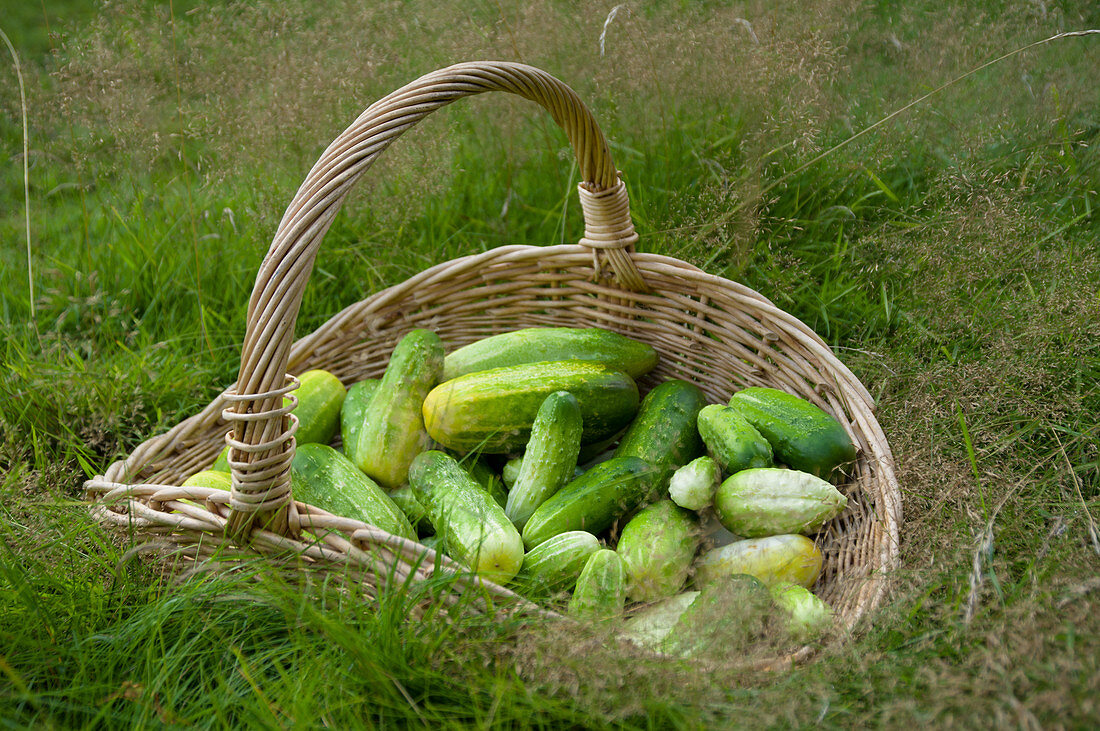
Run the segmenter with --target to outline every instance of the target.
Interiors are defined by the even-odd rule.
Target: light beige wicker
[[[343,567],[371,594],[386,581],[414,580],[435,570],[419,545],[291,499],[288,471],[296,422],[281,398],[296,386],[289,374],[325,367],[347,384],[380,375],[398,338],[415,327],[438,332],[449,350],[494,333],[532,326],[596,326],[617,331],[655,346],[661,358],[656,371],[641,381],[644,388],[671,376],[695,381],[713,401],[724,401],[737,389],[750,385],[775,386],[809,399],[840,419],[858,446],[859,458],[845,487],[850,507],[818,538],[827,560],[817,590],[849,628],[881,600],[889,573],[897,567],[901,502],[888,444],[874,416],[872,399],[864,387],[811,330],[756,292],[669,257],[638,252],[625,189],[594,118],[571,89],[541,70],[509,62],[464,63],[428,74],[373,104],[327,148],[290,203],[259,271],[249,304],[238,381],[201,412],[145,443],[85,485],[93,510],[105,521],[169,539],[188,557],[220,559],[293,556],[299,565]],[[322,239],[351,187],[393,140],[432,111],[458,99],[489,91],[508,91],[543,105],[569,136],[584,180],[579,186],[586,233],[577,245],[507,246],[443,263],[346,308],[310,335],[293,342],[294,326],[303,292]],[[209,466],[226,440],[231,445],[232,491],[177,487],[189,474]],[[504,588],[484,584],[493,595],[514,596]]]

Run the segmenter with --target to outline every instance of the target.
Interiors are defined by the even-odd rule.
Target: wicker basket
[[[238,381],[198,414],[145,443],[85,485],[93,509],[104,521],[170,540],[189,558],[227,560],[293,556],[298,565],[342,567],[370,594],[387,582],[413,580],[438,570],[420,545],[291,499],[289,477],[297,421],[281,403],[297,384],[289,374],[324,367],[347,384],[380,375],[397,340],[412,328],[428,328],[439,334],[449,350],[492,334],[532,326],[598,326],[651,344],[661,356],[657,369],[641,381],[643,389],[672,376],[696,382],[714,403],[747,386],[774,386],[811,400],[840,420],[858,447],[858,460],[842,490],[849,497],[848,509],[817,538],[827,560],[816,590],[849,628],[882,599],[886,575],[897,566],[901,506],[891,455],[866,389],[810,329],[756,292],[670,257],[636,252],[626,192],[595,120],[572,90],[541,70],[513,63],[481,62],[456,65],[424,76],[370,106],[322,155],[289,205],[259,271],[249,305]],[[390,142],[431,112],[459,98],[489,91],[508,91],[543,105],[569,136],[584,180],[579,186],[586,233],[578,245],[506,246],[441,264],[346,308],[310,335],[294,342],[294,323],[318,247],[349,190]],[[226,441],[231,445],[232,491],[177,487],[189,474],[209,466]],[[480,581],[495,596],[513,596],[508,590]],[[443,569],[458,569],[444,558]]]

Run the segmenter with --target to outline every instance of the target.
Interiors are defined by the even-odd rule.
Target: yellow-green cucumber
[[[329,444],[333,439],[339,426],[341,408],[347,393],[345,388],[338,378],[330,372],[320,369],[312,369],[298,376],[300,386],[293,392],[298,402],[293,411],[294,416],[298,419],[298,428],[295,434],[296,444],[318,443]],[[284,397],[284,405],[288,405],[292,402],[288,397]]]
[[[440,338],[430,330],[416,329],[404,336],[397,345],[382,377],[371,398],[354,452],[357,466],[365,473],[387,489],[393,489],[406,481],[408,470],[413,458],[427,447],[427,437],[423,422],[421,408],[427,394],[439,381],[442,373],[443,347]]]
[[[211,469],[198,472],[191,475],[183,481],[181,486],[186,487],[200,487],[218,489],[227,491],[231,489],[231,475],[228,469],[224,471]]]
[[[816,533],[824,523],[838,515],[847,506],[847,499],[830,483],[809,473],[791,469],[771,468],[757,468],[740,471],[732,475],[719,486],[714,498],[715,515],[724,527],[736,534],[748,538],[797,533],[808,534]]]
[[[601,548],[598,539],[592,534],[585,531],[571,531],[550,538],[526,553],[520,570],[514,579],[514,583],[520,592],[534,596],[554,594],[572,589],[589,556]]]
[[[595,620],[611,619],[622,615],[626,599],[626,573],[623,560],[616,551],[605,548],[601,548],[589,555],[577,579],[573,593],[568,604],[567,614],[580,619]]]
[[[717,404],[705,406],[698,414],[698,431],[706,447],[708,453],[721,467],[727,475],[742,470],[757,467],[767,467],[773,465],[772,448],[768,441],[735,409]]]
[[[629,598],[634,601],[649,602],[677,593],[686,581],[701,538],[698,518],[693,512],[684,509],[665,499],[648,506],[640,511],[623,527],[616,548],[626,567]]]
[[[639,397],[637,385],[629,375],[598,363],[565,361],[524,364],[471,373],[449,380],[432,389],[423,403],[423,415],[428,434],[443,446],[463,453],[473,451],[494,454],[505,454],[521,450],[530,438],[531,429],[540,406],[551,393],[564,390],[572,393],[580,405],[583,425],[582,442],[597,441],[613,434],[625,426],[637,412]]]
[[[797,642],[808,642],[824,632],[832,625],[833,613],[830,607],[822,600],[803,586],[787,582],[782,582],[769,587],[773,600],[785,613],[787,630]]]
[[[380,381],[379,379],[366,379],[353,384],[348,390],[340,412],[340,421],[341,435],[344,454],[354,463],[358,463],[357,455],[358,443],[371,399]]]
[[[569,483],[540,505],[526,522],[522,535],[524,543],[529,550],[556,535],[574,530],[584,530],[597,535],[611,526],[616,519],[637,507],[651,489],[652,468],[638,457],[617,457],[596,465]]]
[[[519,473],[508,494],[505,509],[506,514],[521,531],[535,509],[572,479],[576,469],[582,431],[582,416],[578,400],[566,390],[549,394],[540,406],[533,424],[530,438],[523,456]]]
[[[414,529],[421,538],[433,535],[435,531],[424,507],[416,498],[409,485],[405,484],[388,493],[388,497],[398,506],[405,515]]]
[[[333,514],[362,521],[395,535],[415,541],[416,534],[404,513],[384,491],[344,456],[328,445],[312,443],[297,446],[291,468],[293,497],[298,501],[313,505]]]
[[[823,563],[823,555],[814,542],[805,536],[794,534],[736,541],[705,553],[695,564],[694,582],[697,587],[734,574],[750,574],[770,586],[784,581],[811,588],[820,575]]]
[[[797,396],[774,388],[750,387],[734,393],[729,404],[757,429],[771,445],[775,460],[794,469],[812,474],[828,480],[833,472],[854,460],[856,455],[855,447],[849,435],[837,420],[815,405]]]
[[[524,559],[524,545],[519,533],[501,508],[455,459],[442,451],[430,450],[415,456],[409,471],[409,481],[416,499],[426,508],[429,518],[442,539],[445,552],[481,577],[502,584],[511,580],[520,569]]]
[[[674,379],[665,381],[653,388],[641,402],[638,413],[619,443],[613,455],[640,457],[655,468],[654,483],[657,488],[663,490],[675,470],[703,454],[704,448],[697,426],[698,413],[707,405],[705,394],[695,385],[685,380]]]
[[[602,363],[637,378],[653,369],[657,361],[657,352],[650,346],[607,330],[592,328],[549,327],[545,328],[528,328],[488,337],[459,348],[446,356],[444,367],[444,381],[466,374],[506,366],[549,361],[589,361]]]

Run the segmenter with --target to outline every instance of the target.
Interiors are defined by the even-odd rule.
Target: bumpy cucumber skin
[[[447,355],[444,365],[443,379],[447,380],[474,372],[506,366],[549,361],[585,361],[600,362],[637,378],[655,367],[658,353],[650,346],[603,329],[558,327],[554,328],[529,328],[489,337],[462,347]]]
[[[342,383],[332,374],[324,370],[314,369],[301,374],[299,378],[299,385],[294,394],[298,401],[293,413],[300,422],[295,436],[296,444],[316,443],[330,444],[339,426],[341,408],[347,393]],[[289,399],[284,397],[284,405],[289,405]]]
[[[627,570],[629,598],[635,601],[649,602],[677,593],[685,583],[701,538],[698,519],[695,514],[678,506],[666,499],[648,506],[636,514],[622,530],[616,549],[623,560]]]
[[[652,467],[637,457],[619,457],[600,463],[569,483],[538,507],[527,522],[523,531],[523,541],[529,550],[556,535],[574,530],[584,530],[597,535],[610,527],[617,518],[638,506],[652,488]]]
[[[188,487],[201,487],[227,490],[231,490],[231,476],[228,470],[224,471],[211,469],[198,472],[193,474],[184,480],[181,486]]]
[[[589,555],[579,575],[567,609],[569,615],[577,618],[596,621],[612,619],[621,615],[624,609],[626,597],[626,577],[625,566],[622,559],[617,552],[606,548],[602,548]]]
[[[291,467],[293,497],[302,502],[316,506],[334,514],[362,521],[395,535],[415,541],[416,534],[404,513],[377,484],[361,472],[344,456],[328,445],[311,443],[298,446]]]
[[[811,588],[820,574],[823,562],[823,554],[813,541],[803,535],[780,535],[737,541],[705,553],[696,563],[694,581],[698,588],[712,581],[735,574],[750,574],[769,586],[785,581]]]
[[[572,479],[576,467],[582,432],[582,414],[576,398],[570,392],[560,391],[551,394],[544,400],[537,413],[517,477],[507,497],[505,512],[521,532],[535,509]]]
[[[521,450],[530,438],[531,429],[539,408],[548,395],[557,391],[568,391],[574,395],[581,407],[583,427],[582,442],[596,441],[613,434],[626,425],[637,412],[639,397],[636,382],[628,375],[598,363],[578,362],[540,362],[471,373],[442,383],[429,393],[423,404],[424,421],[430,436],[443,446],[461,452],[476,451],[493,454],[503,454]]]
[[[772,446],[775,460],[793,468],[828,480],[835,470],[853,461],[856,455],[855,447],[850,437],[838,421],[810,402],[780,390],[763,387],[752,387],[741,390],[732,396],[729,405],[734,408],[762,434]]]
[[[353,384],[348,390],[342,406],[340,415],[341,435],[345,455],[354,463],[359,463],[356,456],[360,436],[371,399],[380,382],[380,379],[367,379]]]
[[[524,545],[519,533],[508,519],[503,510],[454,458],[441,451],[430,450],[417,455],[409,469],[410,485],[416,498],[426,509],[448,555],[462,563],[483,578],[502,584],[511,580],[520,569],[524,558]]]
[[[847,499],[830,483],[814,475],[796,470],[775,468],[759,468],[740,471],[731,476],[719,486],[714,499],[715,514],[721,524],[733,533],[747,538],[799,533],[808,535],[817,532],[824,523],[838,515],[847,506]]]
[[[713,404],[705,407],[699,412],[697,422],[698,430],[710,456],[716,460],[727,475],[741,470],[758,467],[767,467],[773,464],[772,448],[767,440],[736,410],[722,405]]]
[[[553,537],[526,553],[522,567],[513,581],[519,591],[531,595],[542,595],[571,590],[591,554],[601,549],[597,537],[585,531],[571,531]]]
[[[379,385],[374,391],[354,453],[360,469],[389,490],[405,482],[412,459],[426,447],[427,439],[421,408],[425,397],[442,377],[443,347],[440,338],[430,330],[411,330],[397,345]]]
[[[615,451],[615,456],[634,456],[643,459],[655,468],[654,482],[658,489],[663,489],[675,470],[703,454],[704,445],[697,428],[698,413],[707,405],[705,395],[697,386],[684,380],[674,379],[663,382],[651,390],[641,402],[638,413],[624,435]]]

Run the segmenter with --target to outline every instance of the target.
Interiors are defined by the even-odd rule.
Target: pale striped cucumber
[[[652,467],[637,457],[619,457],[600,463],[569,483],[538,507],[529,519],[523,530],[523,543],[530,549],[556,535],[574,530],[584,530],[597,535],[609,528],[616,519],[637,507],[651,488]]]
[[[824,523],[839,514],[847,506],[847,498],[830,483],[809,473],[791,469],[769,468],[759,468],[739,471],[721,484],[714,497],[715,514],[722,525],[732,532],[747,538],[796,533],[809,534],[816,533]]]
[[[732,474],[740,470],[758,467],[767,467],[773,465],[771,445],[736,409],[714,404],[705,407],[698,414],[698,430],[710,456],[716,460],[726,474]]]
[[[675,470],[704,453],[704,446],[697,427],[698,414],[707,402],[702,390],[690,382],[675,379],[663,382],[651,390],[642,401],[637,415],[622,438],[614,453],[615,456],[633,456],[641,458],[655,468],[654,482],[656,488],[663,490]]]
[[[506,366],[549,361],[589,361],[602,363],[637,378],[651,370],[657,363],[657,352],[650,346],[604,329],[556,327],[552,328],[529,328],[488,337],[460,348],[447,355],[444,366],[444,381],[466,374]]]
[[[572,479],[577,465],[582,429],[582,414],[576,398],[568,392],[560,391],[549,394],[538,410],[517,478],[508,495],[505,512],[521,532],[535,509]]]
[[[513,581],[520,592],[534,596],[554,594],[572,589],[590,555],[600,549],[599,541],[593,534],[583,531],[571,531],[553,537],[527,552],[521,569]]]
[[[430,450],[415,456],[409,471],[410,485],[417,499],[426,509],[431,522],[442,539],[446,553],[482,577],[501,584],[511,580],[520,569],[524,559],[524,546],[520,535],[500,507],[454,458],[441,451]]]
[[[568,614],[581,619],[600,620],[615,618],[623,613],[626,597],[626,572],[622,559],[617,552],[609,549],[599,549],[588,556],[587,560],[577,579],[573,594],[568,605]]]
[[[856,451],[851,438],[839,422],[820,408],[806,400],[777,389],[761,387],[751,387],[735,393],[730,401],[730,407],[735,409],[758,430],[771,445],[776,460],[794,469],[812,474],[828,480],[834,471],[855,459]]]
[[[333,514],[362,521],[395,535],[415,541],[416,534],[404,513],[377,484],[359,470],[344,456],[328,445],[311,443],[297,446],[291,468],[293,498],[299,501],[313,505]]]
[[[337,377],[325,370],[313,369],[301,374],[299,378],[299,387],[293,392],[298,402],[293,411],[299,423],[295,438],[297,444],[317,443],[328,444],[332,441],[339,426],[341,408],[346,396],[346,389]],[[289,405],[290,399],[284,396],[284,405]]]
[[[646,507],[635,515],[622,530],[616,549],[623,560],[627,573],[629,599],[636,601],[649,602],[677,593],[685,583],[701,538],[699,523],[695,514],[676,505],[670,500],[665,499]]]
[[[597,363],[578,362],[543,362],[506,367],[472,373],[444,382],[430,392],[423,404],[424,421],[429,435],[443,446],[463,453],[473,451],[492,454],[505,454],[521,450],[527,442],[539,408],[548,395],[557,391],[568,391],[576,398],[581,408],[583,428],[582,442],[597,441],[613,434],[625,426],[634,416],[638,407],[638,390],[634,380],[627,374]]]
[[[442,373],[443,349],[441,339],[430,330],[418,329],[406,334],[395,348],[385,372],[370,401],[354,452],[357,466],[366,474],[388,489],[393,489],[406,481],[408,470],[413,458],[427,447],[427,436],[423,422],[421,408],[427,394],[439,381]]]
[[[769,587],[774,602],[786,613],[786,626],[788,631],[796,641],[806,642],[825,632],[833,622],[833,612],[826,603],[803,586],[786,582],[782,582]]]
[[[358,443],[370,402],[379,383],[379,379],[367,379],[353,384],[348,390],[342,406],[340,415],[341,435],[344,453],[352,462],[358,464],[357,453]]]
[[[697,511],[705,509],[713,503],[715,493],[721,482],[721,469],[713,458],[704,455],[676,470],[669,481],[669,495],[672,501],[681,507]]]
[[[811,588],[819,577],[823,563],[823,555],[813,541],[803,535],[780,535],[762,538],[737,541],[705,553],[695,564],[695,586],[702,586],[711,581],[737,574],[750,574],[770,586],[785,581]]]
[[[622,632],[623,637],[640,646],[655,649],[659,649],[684,613],[699,596],[700,591],[687,591],[645,606],[629,618],[624,624]]]

